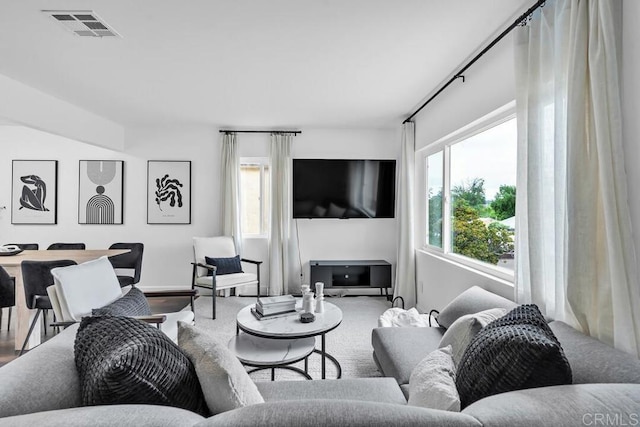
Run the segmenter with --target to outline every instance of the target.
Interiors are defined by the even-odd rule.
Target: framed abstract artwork
[[[124,162],[119,160],[79,160],[78,224],[123,224],[123,214]]]
[[[12,224],[57,224],[57,170],[58,162],[54,160],[12,160],[12,179],[11,220]]]
[[[150,161],[147,166],[147,224],[191,224],[191,161]]]

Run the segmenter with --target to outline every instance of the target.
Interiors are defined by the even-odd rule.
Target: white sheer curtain
[[[292,134],[272,134],[270,148],[271,188],[271,206],[269,244],[269,295],[280,295],[288,293],[290,272],[290,253],[291,219],[292,215],[291,204],[291,161]]]
[[[238,149],[237,137],[235,133],[224,133],[222,136],[220,190],[221,198],[221,215],[222,231],[223,235],[229,235],[234,237],[238,253],[241,253],[242,236],[241,231],[240,198],[240,165]]]
[[[518,128],[517,258],[516,301],[537,303],[547,316],[570,323],[587,333],[632,354],[640,355],[640,294],[635,251],[631,238],[631,227],[622,152],[620,93],[612,1],[586,0],[550,0],[536,12],[528,26],[517,29],[515,54]]]
[[[415,126],[413,122],[408,122],[403,124],[401,144],[401,155],[399,171],[398,200],[398,247],[396,274],[396,279],[394,287],[394,297],[402,296],[406,308],[414,307],[417,301],[416,296],[415,256],[414,241],[414,205],[413,201],[414,193],[415,147]]]

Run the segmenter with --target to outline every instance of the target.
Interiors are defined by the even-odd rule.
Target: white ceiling
[[[198,124],[252,128],[268,127],[317,128],[380,128],[396,126],[473,52],[534,0],[134,0],[0,0],[0,73],[123,125],[169,125]],[[123,39],[76,37],[43,13],[43,9],[92,10],[122,35]]]

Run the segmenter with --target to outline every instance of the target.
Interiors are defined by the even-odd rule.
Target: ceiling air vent
[[[62,25],[68,30],[81,37],[121,37],[118,33],[92,11],[82,10],[83,11],[45,10],[41,11]]]

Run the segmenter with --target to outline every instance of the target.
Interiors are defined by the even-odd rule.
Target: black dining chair
[[[26,305],[28,309],[37,309],[37,312],[31,324],[26,338],[20,351],[20,355],[22,355],[40,314],[44,310],[50,310],[52,307],[46,288],[54,284],[54,280],[51,274],[52,269],[58,267],[63,267],[78,264],[72,260],[34,261],[24,260],[21,264]]]
[[[12,312],[12,307],[15,306],[15,280],[7,272],[4,268],[0,266],[0,329],[2,326],[2,320],[4,308],[9,308],[8,312],[7,331],[9,331],[10,327]]]
[[[114,269],[121,270],[128,270],[127,272],[119,271],[115,271],[121,287],[132,286],[140,281],[142,262],[144,247],[144,243],[114,243],[108,249],[130,249],[130,252],[120,255],[112,256],[108,258]],[[130,272],[130,274],[124,274]]]
[[[20,249],[25,250],[38,250],[39,248],[39,244],[37,243],[16,243],[14,244],[9,244],[11,245],[15,245],[19,247]]]
[[[87,246],[83,243],[53,243],[47,247],[47,250],[85,250]]]

